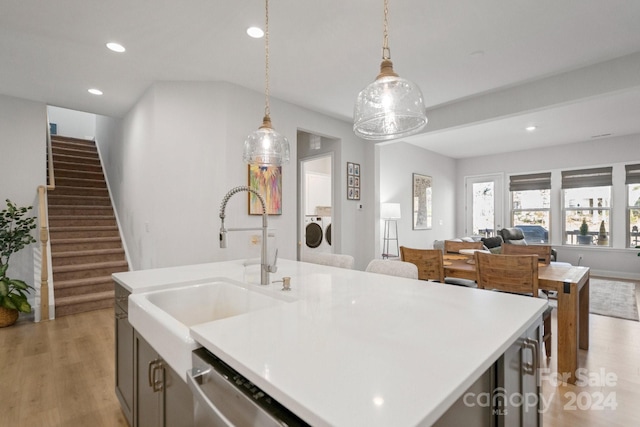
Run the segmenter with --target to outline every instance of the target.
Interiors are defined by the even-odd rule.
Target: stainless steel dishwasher
[[[308,426],[308,424],[252,383],[205,348],[200,348],[192,352],[193,369],[187,375],[188,383],[193,393],[194,401],[194,423],[196,427],[227,426]]]

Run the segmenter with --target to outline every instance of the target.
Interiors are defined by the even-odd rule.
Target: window
[[[628,221],[627,228],[627,247],[636,247],[640,245],[639,231],[640,227],[640,164],[634,165],[626,165],[626,178],[625,183],[627,186],[627,217]]]
[[[549,236],[550,224],[550,202],[551,172],[543,173],[513,176],[510,177],[511,207],[511,222],[513,227],[520,228],[523,232],[526,241],[530,244],[548,244],[550,240]]]
[[[567,171],[562,172],[563,207],[565,244],[572,244],[610,246],[609,234],[610,230],[611,207],[612,167]]]

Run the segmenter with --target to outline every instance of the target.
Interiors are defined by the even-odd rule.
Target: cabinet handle
[[[528,338],[525,338],[524,343],[524,348],[527,348],[531,349],[533,358],[532,363],[523,363],[522,367],[524,374],[528,374],[534,376],[535,376],[538,369],[539,349],[539,341]]]
[[[156,359],[149,362],[148,369],[148,375],[149,387],[151,387],[154,392],[163,391],[163,380],[162,375],[164,371],[163,369],[164,367],[161,359]],[[158,381],[157,376],[158,371],[160,373],[161,377]]]

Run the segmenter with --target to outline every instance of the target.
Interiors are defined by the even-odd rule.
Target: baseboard
[[[640,273],[621,272],[615,271],[601,270],[597,270],[591,269],[590,274],[592,276],[596,276],[601,277],[623,279],[640,281]]]

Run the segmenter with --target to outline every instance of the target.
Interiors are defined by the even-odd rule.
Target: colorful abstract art
[[[282,214],[282,168],[279,166],[271,166],[249,165],[249,187],[256,190],[264,198],[268,215],[278,215]],[[249,215],[262,215],[262,207],[258,198],[253,193],[249,193]]]

